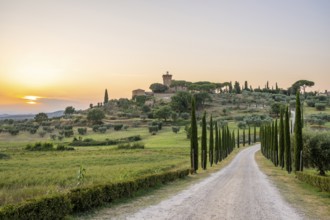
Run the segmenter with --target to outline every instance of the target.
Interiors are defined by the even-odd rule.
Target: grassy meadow
[[[183,128],[179,133],[175,134],[172,132],[171,127],[165,127],[155,135],[151,135],[146,128],[131,128],[126,131],[109,131],[104,134],[92,133],[85,135],[84,138],[92,138],[96,140],[102,140],[106,138],[115,139],[139,134],[142,138],[142,141],[145,145],[145,149],[127,150],[118,150],[116,146],[75,147],[75,151],[53,151],[31,152],[24,149],[27,144],[39,141],[50,141],[49,137],[41,138],[39,136],[22,133],[14,138],[7,134],[0,134],[0,152],[9,156],[9,159],[0,159],[0,205],[16,203],[26,199],[33,198],[39,196],[60,193],[77,186],[78,181],[77,176],[81,164],[86,170],[86,175],[82,184],[87,185],[99,184],[107,182],[116,182],[129,179],[148,174],[161,172],[181,168],[187,168],[190,166],[189,157],[189,141]],[[69,138],[62,141],[67,142],[73,139]]]

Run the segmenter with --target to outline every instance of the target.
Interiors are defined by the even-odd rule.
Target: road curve
[[[200,182],[190,187],[176,195],[155,205],[142,209],[135,213],[128,216],[126,214],[124,219],[158,219],[181,219],[204,219],[242,219],[247,220],[269,219],[273,220],[278,219],[284,219],[293,220],[302,218],[288,203],[284,201],[276,188],[272,185],[264,174],[259,169],[254,158],[255,153],[260,149],[260,145],[256,145],[245,149],[238,154],[229,165]]]

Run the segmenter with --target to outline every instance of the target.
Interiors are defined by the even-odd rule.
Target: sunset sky
[[[168,71],[177,79],[192,81],[211,81],[215,82],[238,81],[242,83],[246,80],[254,87],[263,87],[267,80],[274,86],[276,81],[281,88],[286,88],[299,79],[307,79],[315,82],[314,90],[330,90],[330,0],[324,0],[193,0],[119,0],[115,1],[105,0],[0,0],[0,114],[51,112],[72,105],[78,109],[86,109],[90,104],[102,101],[104,90],[108,89],[110,98],[130,97],[132,90],[137,88],[148,89],[151,82],[162,82],[161,75]]]

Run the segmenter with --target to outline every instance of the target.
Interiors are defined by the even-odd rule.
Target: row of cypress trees
[[[291,153],[291,141],[290,136],[291,132],[290,127],[289,108],[281,109],[279,122],[279,126],[276,119],[271,124],[263,125],[260,130],[261,148],[262,154],[273,162],[275,166],[280,166],[283,170],[284,166],[289,174],[292,170],[292,159],[294,159],[294,167],[293,167],[295,171],[303,171],[302,150],[303,145],[302,136],[302,120],[301,109],[300,94],[297,90],[296,99],[295,124],[294,125],[294,158],[292,158]],[[291,127],[292,130],[292,124]]]
[[[252,143],[256,143],[257,139],[257,135],[256,126],[254,126],[253,140],[252,137],[251,132],[251,128],[249,125],[248,132],[248,145],[251,145]],[[238,149],[240,146],[240,131],[238,128],[237,133],[237,139],[236,141]],[[246,138],[245,129],[243,129],[242,141],[242,145],[245,146],[246,142]]]
[[[289,110],[287,106],[286,109],[281,109],[279,124],[279,126],[276,120],[269,124],[261,126],[260,131],[261,151],[264,156],[272,161],[275,166],[279,166],[282,168],[286,167],[286,171],[287,170],[289,174],[292,170],[291,147],[290,137],[289,114]]]
[[[201,156],[201,166],[203,170],[207,169],[207,160],[211,166],[220,162],[228,156],[233,150],[236,144],[236,140],[234,132],[230,132],[228,126],[219,127],[217,122],[215,124],[211,115],[209,125],[210,127],[209,136],[207,136],[207,131],[206,114],[205,111],[202,120],[202,126],[201,147],[202,151]],[[208,153],[208,160],[207,157],[207,151]],[[208,142],[207,141],[208,137]]]
[[[234,131],[230,132],[228,126],[219,127],[218,123],[214,123],[211,115],[209,125],[210,127],[209,136],[207,136],[207,128],[206,115],[205,111],[202,120],[201,150],[201,165],[202,169],[206,170],[208,161],[211,166],[218,163],[227,157],[234,149],[236,144],[236,140]],[[195,174],[198,169],[198,131],[195,108],[196,108],[195,101],[193,98],[192,102],[191,123],[191,150],[190,154],[191,160],[191,169]]]

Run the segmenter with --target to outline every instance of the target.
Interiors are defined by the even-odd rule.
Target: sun
[[[31,104],[32,105],[37,104],[37,100],[41,98],[42,97],[36,96],[24,96],[23,98],[26,102],[27,104]]]

